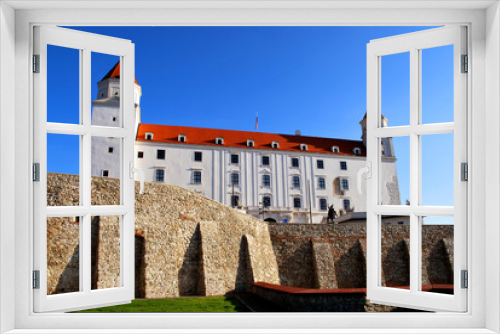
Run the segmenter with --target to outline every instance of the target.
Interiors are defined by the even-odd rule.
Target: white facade
[[[339,214],[350,212],[366,212],[365,184],[362,180],[363,196],[357,192],[357,173],[360,168],[365,167],[366,158],[362,156],[346,156],[300,152],[249,149],[185,144],[169,144],[154,142],[135,141],[136,166],[144,171],[146,181],[157,182],[155,176],[156,170],[164,170],[164,181],[158,181],[181,186],[229,206],[232,206],[231,198],[233,194],[239,197],[239,203],[242,209],[255,216],[264,219],[271,218],[279,222],[309,222],[310,206],[311,201],[313,222],[320,222],[325,219],[327,212],[325,207],[321,208],[320,200],[325,199],[328,207],[331,203]],[[391,204],[400,204],[395,158],[384,158],[383,167],[382,182],[388,184],[387,193]],[[237,173],[239,180],[238,185],[232,186],[231,177],[232,173]],[[270,208],[262,209],[264,197],[270,197]],[[201,172],[201,183],[195,183],[194,172]],[[270,186],[264,185],[263,175],[270,175]],[[158,150],[165,150],[165,159],[157,159]],[[292,167],[292,158],[299,158],[299,167]],[[231,163],[232,154],[239,156],[239,163]],[[201,152],[202,161],[195,161],[195,152]],[[294,176],[299,178],[300,186],[295,188],[293,180]],[[262,157],[269,157],[269,165],[262,165]],[[300,208],[293,207],[295,198],[300,199]],[[342,189],[342,180],[346,180],[348,189]],[[317,160],[323,161],[323,169],[318,168]],[[343,201],[349,201],[350,205],[345,210]],[[347,169],[341,170],[341,162],[345,162]],[[324,179],[324,188],[320,188],[320,178]],[[141,151],[143,158],[137,158]],[[310,181],[310,191],[307,190]]]
[[[92,115],[91,124],[109,127],[119,127],[121,123],[120,110],[120,80],[119,76],[120,66],[118,62],[114,67],[98,84],[97,100],[92,101]],[[92,159],[91,172],[91,176],[101,176],[115,178],[120,178],[121,140],[116,138],[102,137],[92,137],[91,148],[91,161]],[[140,101],[142,94],[142,89],[136,82],[135,86],[134,97],[136,116],[136,125],[135,127],[137,135],[137,127],[140,121]]]
[[[199,130],[210,130],[185,127],[175,133],[177,127],[139,124],[141,88],[136,83],[136,114],[138,126],[146,126],[141,139],[137,136],[135,148],[135,166],[145,171],[145,182],[162,182],[183,187],[226,205],[236,207],[258,218],[280,222],[312,222],[317,223],[326,221],[328,206],[333,205],[338,215],[366,211],[366,185],[363,178],[361,187],[363,194],[357,192],[357,172],[365,166],[366,157],[360,153],[364,147],[365,118],[360,122],[363,141],[347,141],[356,146],[347,155],[338,151],[338,145],[319,152],[310,151],[304,145],[310,140],[320,138],[292,136],[298,149],[287,150],[280,147],[279,141],[269,142],[265,149],[257,145],[262,136],[275,135],[253,132],[241,140],[248,147],[236,147],[223,138],[229,135],[241,134],[245,132],[210,129],[216,135],[199,142],[191,140]],[[99,99],[93,102],[92,123],[107,126],[115,126],[120,120],[119,79],[105,77],[99,84],[98,95]],[[95,137],[92,141],[92,176],[120,177],[120,139]],[[391,138],[383,140],[381,149],[383,153],[380,179],[384,185],[383,204],[400,204],[396,167]],[[232,174],[237,174],[238,181],[233,186]],[[237,155],[238,163],[231,161],[231,155]],[[162,141],[163,137],[175,138],[169,142]],[[298,159],[298,166],[293,166],[292,159]],[[219,145],[214,145],[219,137],[223,140]],[[382,118],[383,125],[387,125],[387,119]],[[263,159],[267,159],[269,163],[265,165]],[[318,165],[322,160],[323,169]],[[169,131],[167,137],[163,131]],[[333,139],[323,138],[327,142]]]

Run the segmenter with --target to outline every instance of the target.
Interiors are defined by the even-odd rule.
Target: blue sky
[[[257,111],[259,115],[259,131],[292,134],[299,128],[303,135],[359,140],[361,135],[359,123],[366,111],[366,45],[371,40],[425,29],[429,27],[71,27],[80,30],[132,40],[136,48],[136,77],[143,90],[142,103],[142,122],[147,123],[207,127],[253,131]],[[453,108],[452,71],[443,60],[452,53],[452,46],[423,51],[423,122],[453,121]],[[77,117],[78,95],[78,55],[75,50],[60,50],[54,46],[49,52],[49,121],[73,122]],[[452,158],[452,135],[439,135],[424,139],[423,164],[423,204],[436,205],[453,205],[452,178],[448,172]],[[382,110],[391,125],[406,125],[409,118],[409,56],[403,54],[383,57]],[[78,148],[77,138],[62,141],[50,134],[49,143],[49,171],[77,173],[78,157],[73,149],[72,156],[59,154],[70,146]],[[407,139],[395,139],[400,187],[402,201],[409,197]],[[96,94],[96,84],[117,61],[116,57],[95,54],[92,59],[93,94]]]

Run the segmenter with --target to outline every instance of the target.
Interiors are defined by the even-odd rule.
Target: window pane
[[[410,52],[404,52],[404,53],[382,56],[381,61],[381,113],[388,121],[388,126],[402,126],[410,124],[410,77]]]
[[[448,294],[453,294],[454,254],[454,217],[447,217],[428,216],[424,217],[420,217],[422,238],[422,290],[428,292]]]
[[[79,178],[80,164],[80,137],[76,135],[47,134],[47,206],[76,206],[80,205],[80,193]]]
[[[425,135],[421,137],[422,149],[421,148],[422,164],[422,193],[421,197],[422,205],[437,206],[454,206],[454,200],[454,138],[454,134],[438,134],[434,135]]]
[[[80,291],[80,251],[79,247],[80,229],[81,217],[59,217],[55,218],[47,218],[47,294],[50,295],[74,292]]]
[[[92,178],[92,184],[91,205],[121,205],[120,195],[121,167],[121,143],[122,139],[118,138],[98,137],[92,137],[91,142],[91,154],[92,166],[91,170]]]
[[[410,287],[410,224],[410,216],[381,216],[381,222],[381,286],[392,287]]]
[[[381,160],[379,165],[380,171],[379,170],[380,194],[380,204],[385,205],[405,205],[410,198],[410,184],[409,180],[410,166],[410,147],[409,136],[404,137],[382,138],[380,140]]]
[[[47,122],[80,124],[80,50],[51,45],[47,45]],[[61,85],[64,85],[64,94],[61,90]]]
[[[121,127],[120,106],[120,97],[121,93],[120,78],[120,57],[96,52],[92,52],[91,57],[91,79],[92,85],[91,89],[92,93],[92,119],[91,124],[98,126]]]
[[[421,97],[421,119],[422,123],[454,122],[454,70],[453,72],[454,61],[453,57],[454,51],[453,45],[439,47],[421,50],[421,90],[422,88]]]
[[[91,219],[91,285],[92,290],[117,287],[121,287],[120,278],[120,264],[121,260],[120,251],[120,236],[121,216],[93,216]]]

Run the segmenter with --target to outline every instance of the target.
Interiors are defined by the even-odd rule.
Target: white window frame
[[[154,140],[154,133],[152,132],[146,132],[145,135],[145,140],[149,140],[150,141]],[[149,137],[151,138],[148,138]]]
[[[467,163],[467,135],[466,130],[467,100],[467,78],[471,73],[463,73],[462,64],[462,55],[467,54],[467,28],[460,25],[444,27],[370,41],[367,49],[367,130],[368,144],[367,161],[371,162],[373,177],[367,180],[367,296],[376,303],[395,305],[412,304],[418,309],[464,312],[467,308],[467,290],[461,287],[461,270],[468,270],[467,260],[467,182],[461,181],[460,170],[462,163]],[[449,295],[421,291],[422,281],[421,271],[422,265],[422,230],[421,225],[424,216],[435,216],[454,217],[454,266],[453,275],[454,293]],[[454,115],[453,122],[443,123],[423,124],[421,112],[422,70],[422,50],[429,49],[453,44],[453,54],[452,58],[454,99]],[[445,134],[453,133],[454,139],[453,151],[454,155],[453,166],[454,206],[427,206],[422,204],[421,184],[422,180],[421,139],[424,135]],[[382,215],[409,215],[410,221],[410,289],[401,289],[382,286],[380,279],[382,274],[380,245],[382,241],[380,230]],[[381,120],[381,79],[383,75],[382,56],[408,52],[410,57],[409,71],[410,77],[410,124],[404,126],[386,127]],[[410,205],[383,205],[380,199],[381,185],[379,174],[379,162],[381,158],[380,142],[383,138],[404,136],[410,139]]]
[[[383,1],[371,1],[368,8],[365,3],[340,1],[325,3],[321,6],[313,1],[253,3],[234,3],[223,5],[210,1],[184,8],[172,3],[156,4],[155,9],[148,9],[149,3],[144,2],[142,11],[124,8],[132,2],[118,4],[103,1],[98,4],[87,1],[77,3],[63,2],[56,4],[43,1],[28,3],[13,1],[0,3],[0,65],[2,72],[0,79],[0,162],[0,219],[0,249],[1,281],[0,330],[4,332],[14,329],[19,333],[42,333],[41,329],[64,328],[65,333],[76,333],[76,329],[92,329],[92,333],[108,333],[125,329],[130,333],[144,332],[148,328],[198,328],[197,333],[209,328],[242,332],[237,328],[267,328],[256,332],[283,332],[282,328],[308,333],[320,331],[362,333],[413,333],[417,330],[422,333],[498,333],[500,329],[499,273],[500,269],[500,229],[497,223],[500,219],[500,178],[498,171],[500,159],[500,136],[498,132],[500,102],[498,98],[500,83],[499,53],[500,47],[500,11],[497,2],[445,1],[431,2],[400,1],[393,5]],[[466,23],[470,28],[470,67],[476,75],[469,76],[470,91],[468,98],[470,109],[468,132],[472,134],[468,143],[471,154],[469,169],[470,201],[469,218],[474,226],[474,233],[469,233],[471,240],[468,247],[470,271],[468,292],[470,307],[467,313],[405,314],[278,314],[270,316],[258,314],[208,315],[186,314],[150,315],[130,314],[82,314],[78,315],[54,314],[37,315],[32,313],[31,264],[29,260],[32,213],[30,170],[32,115],[30,100],[26,97],[31,95],[31,82],[29,70],[31,47],[31,27],[34,23],[51,24],[58,21],[65,25],[343,25],[406,25],[410,26]],[[107,15],[102,7],[113,9],[114,15]],[[140,323],[142,330],[131,330]]]
[[[135,222],[135,196],[133,179],[129,174],[133,170],[134,134],[133,86],[134,70],[134,44],[127,40],[108,37],[57,27],[35,26],[34,31],[34,51],[40,58],[39,71],[33,75],[34,126],[33,161],[39,163],[40,176],[39,181],[33,183],[33,228],[33,270],[39,270],[40,288],[33,291],[35,312],[59,312],[112,304],[129,303],[134,297],[134,262],[132,244]],[[47,121],[47,72],[48,45],[77,49],[79,54],[80,83],[78,92],[80,97],[79,120],[78,124],[64,124]],[[81,222],[79,226],[79,291],[58,294],[47,295],[47,219],[54,217],[71,218],[79,215]],[[64,134],[78,136],[80,145],[79,154],[79,177],[80,181],[78,206],[47,206],[47,134]],[[121,67],[120,85],[123,93],[120,105],[121,122],[119,128],[93,125],[91,121],[91,91],[90,82],[92,51],[119,56]],[[114,288],[91,290],[91,220],[93,216],[120,216],[120,252],[119,286]],[[92,138],[109,137],[119,138],[124,148],[120,153],[120,201],[118,205],[91,205],[91,146]]]

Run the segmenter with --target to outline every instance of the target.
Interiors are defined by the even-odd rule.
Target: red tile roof
[[[118,61],[114,66],[101,80],[102,81],[109,78],[119,78],[120,76],[120,61]],[[134,79],[136,84],[138,85],[137,79],[135,77]]]
[[[353,153],[354,148],[359,148],[361,152],[360,156],[366,156],[366,151],[362,141],[314,137],[243,131],[177,126],[149,124],[140,124],[137,136],[137,141],[151,141],[145,139],[146,132],[151,132],[154,134],[152,142],[169,143],[183,145],[200,145],[219,146],[252,149],[264,149],[282,151],[291,151],[352,156],[357,156]],[[186,143],[182,143],[178,142],[178,134],[187,135]],[[214,140],[219,137],[223,138],[225,144],[221,145],[217,145]],[[254,142],[254,147],[247,147],[247,140],[251,138]],[[274,141],[279,143],[279,149],[274,149],[270,146]],[[300,151],[300,144],[307,144],[307,151]],[[338,146],[339,153],[332,153],[332,146]]]

